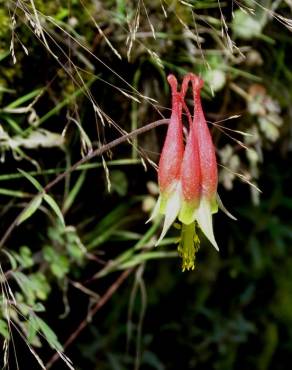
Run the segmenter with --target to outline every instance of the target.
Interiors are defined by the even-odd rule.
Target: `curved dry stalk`
[[[117,279],[108,289],[102,297],[98,301],[95,305],[88,313],[85,318],[67,339],[64,345],[64,350],[73,342],[86,327],[92,318],[99,310],[112,296],[131,273],[135,269],[133,268],[124,271]],[[47,363],[45,367],[47,370],[51,368],[54,364],[60,357],[60,355],[57,351]]]
[[[81,165],[89,161],[95,157],[100,156],[114,147],[119,145],[138,135],[142,134],[152,129],[161,125],[169,123],[169,119],[161,119],[148,124],[139,128],[116,139],[106,144],[101,147],[94,150],[71,166],[71,167],[59,175],[53,180],[46,185],[42,191],[36,194],[33,200],[37,197],[41,196],[62,180],[69,174],[75,170]],[[0,241],[0,250],[4,244],[18,224],[19,217],[22,213],[18,215],[10,225],[3,236]],[[31,202],[22,210],[24,211],[28,208]]]

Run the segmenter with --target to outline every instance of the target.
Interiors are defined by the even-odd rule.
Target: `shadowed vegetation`
[[[0,0],[0,199],[1,291],[0,332],[2,349],[1,366],[8,369],[150,369],[285,370],[292,352],[292,291],[291,222],[292,196],[289,187],[292,180],[291,163],[292,78],[290,53],[291,47],[292,5],[290,0],[179,1],[9,0]],[[162,220],[158,219],[146,224],[158,196],[157,165],[170,113],[170,94],[166,78],[169,73],[175,74],[180,82],[187,72],[196,73],[204,79],[203,104],[215,144],[219,170],[219,193],[224,203],[237,218],[237,222],[231,221],[221,212],[214,217],[214,228],[220,251],[216,252],[202,236],[194,271],[182,273],[177,249],[179,232],[174,226],[156,249],[155,244],[161,231]],[[192,106],[191,96],[187,96],[187,103]]]

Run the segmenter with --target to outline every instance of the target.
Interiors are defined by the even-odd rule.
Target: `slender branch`
[[[152,129],[161,125],[169,123],[169,119],[161,119],[148,124],[137,129],[114,140],[93,151],[86,156],[81,159],[74,164],[68,169],[59,175],[53,180],[46,185],[42,191],[38,193],[35,197],[39,196],[46,192],[66,177],[70,173],[77,169],[81,165],[89,161],[95,157],[99,156],[116,146],[117,146],[128,140],[146,132]],[[18,224],[18,220],[20,215],[18,215],[10,225],[4,234],[0,241],[0,250],[4,244]],[[23,209],[22,213],[28,208],[31,202]]]
[[[130,274],[134,270],[132,269],[125,270],[98,301],[94,307],[90,310],[83,321],[79,325],[76,329],[68,338],[63,346],[64,350],[73,342],[86,327],[92,318],[97,312],[112,296],[126,279]],[[46,369],[50,369],[53,365],[61,356],[56,352],[46,364]]]
[[[107,144],[106,144],[90,153],[86,156],[81,159],[64,172],[56,177],[56,178],[45,186],[44,191],[47,191],[64,178],[65,178],[67,174],[77,169],[81,165],[87,162],[93,158],[101,155],[114,147],[119,145],[124,142],[130,139],[146,132],[152,129],[161,125],[169,123],[169,119],[160,119],[162,120],[155,121],[137,129],[114,140]]]

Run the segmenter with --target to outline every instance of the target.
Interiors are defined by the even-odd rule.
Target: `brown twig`
[[[125,270],[113,284],[109,288],[104,295],[100,298],[96,304],[88,313],[83,321],[79,325],[75,331],[70,335],[63,346],[64,350],[71,344],[89,323],[89,318],[92,318],[97,312],[111,297],[117,290],[130,274],[134,270],[132,269]],[[46,369],[50,369],[54,364],[60,357],[59,353],[55,353],[50,360],[46,363]]]
[[[101,155],[114,147],[119,145],[128,140],[134,137],[144,133],[152,129],[161,125],[169,123],[169,119],[161,119],[148,124],[139,128],[112,141],[93,151],[86,156],[81,159],[74,164],[68,169],[58,176],[44,187],[43,191],[39,192],[32,200],[33,201],[36,197],[41,195],[45,193],[62,180],[70,173],[77,169],[81,165],[87,162],[93,158]],[[31,201],[23,210],[21,214],[17,216],[7,229],[0,241],[0,250],[12,232],[17,226],[20,215],[30,206]]]

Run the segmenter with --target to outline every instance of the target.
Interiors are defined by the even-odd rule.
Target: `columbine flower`
[[[179,213],[181,200],[181,186],[180,182],[181,172],[181,164],[183,160],[184,151],[182,117],[182,108],[185,91],[177,92],[177,81],[174,75],[168,75],[168,81],[170,85],[172,94],[172,111],[165,141],[160,158],[158,173],[158,179],[160,191],[160,196],[151,219],[158,213],[165,215],[163,230],[157,244],[161,241]]]
[[[211,136],[204,115],[201,103],[200,92],[203,85],[203,80],[190,72],[184,78],[181,91],[177,92],[177,80],[172,74],[168,78],[172,93],[172,112],[165,141],[159,162],[158,177],[160,196],[154,211],[152,217],[159,213],[165,216],[162,233],[157,243],[158,245],[177,217],[182,224],[181,229],[181,237],[179,242],[178,251],[182,258],[182,270],[194,269],[195,254],[199,246],[199,239],[196,232],[198,226],[215,248],[219,250],[213,233],[212,216],[218,209],[218,204],[230,217],[234,218],[223,206],[217,194],[218,175],[215,151]],[[192,118],[184,101],[186,91],[190,82],[192,86],[194,105],[194,113]],[[185,147],[183,140],[182,109],[184,109],[189,120],[189,131]]]
[[[217,212],[218,208],[216,199],[218,179],[216,158],[215,151],[210,132],[205,119],[201,103],[200,91],[203,86],[203,80],[194,74],[188,74],[185,78],[190,79],[192,84],[193,91],[194,111],[193,119],[189,129],[189,136],[184,155],[182,175],[183,199],[183,206],[180,213],[179,218],[183,224],[189,224],[196,221],[202,231],[216,249],[219,250],[214,236],[212,222],[212,213]],[[196,199],[196,202],[192,201],[192,197]],[[188,151],[188,141],[190,147]]]

